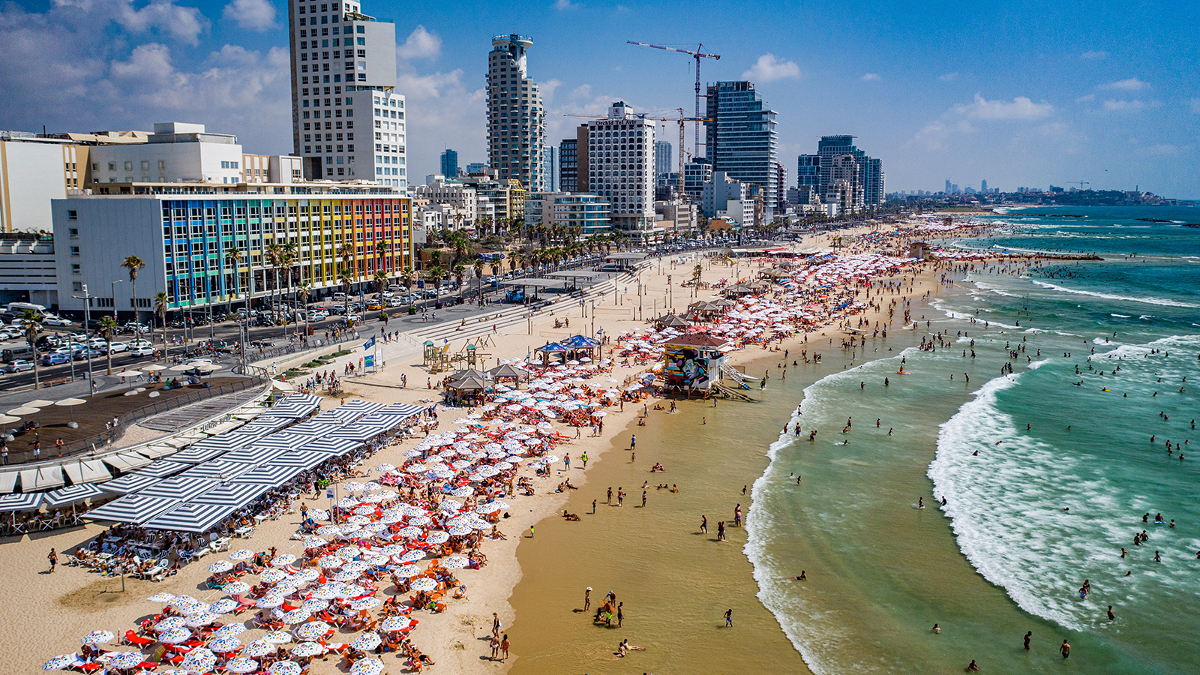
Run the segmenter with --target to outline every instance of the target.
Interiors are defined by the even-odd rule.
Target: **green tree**
[[[304,314],[306,333],[309,326],[309,307],[308,303],[312,293],[312,284],[302,284],[297,290],[297,295],[304,308],[303,310]]]
[[[355,278],[351,271],[343,267],[339,272],[339,281],[343,288],[345,296],[345,301],[344,316],[348,322],[349,312],[349,302],[350,290]]]
[[[136,280],[140,269],[145,268],[146,264],[141,258],[135,255],[130,255],[125,258],[120,267],[127,269],[132,288],[132,293],[134,309],[134,319],[135,323],[139,323],[139,316],[137,303]]]
[[[459,296],[461,300],[463,291],[462,289],[462,285],[466,270],[466,266],[461,263],[456,263],[452,269],[454,275],[459,288]]]
[[[225,264],[233,269],[234,291],[235,297],[240,295],[240,263],[243,258],[242,251],[236,247],[231,247],[225,250],[224,258]],[[247,299],[246,309],[249,313],[249,300]],[[232,300],[230,304],[232,309]]]
[[[104,315],[99,322],[101,333],[107,344],[107,375],[112,375],[112,340],[119,326],[117,322],[110,316]]]
[[[41,320],[41,316],[31,310],[26,310],[22,312],[21,317],[26,340],[29,345],[33,355],[32,361],[34,365],[35,385],[35,389],[40,389],[40,374],[38,356],[36,344],[38,333],[42,330]]]
[[[162,331],[163,351],[164,363],[168,361],[167,328],[166,314],[169,306],[169,298],[165,292],[158,292],[154,297],[154,310],[161,320]]]

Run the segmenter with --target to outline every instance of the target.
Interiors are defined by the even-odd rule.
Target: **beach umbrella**
[[[299,570],[301,571],[294,575],[292,580],[301,584],[310,583],[318,578],[319,574],[316,570],[310,569]]]
[[[229,636],[212,639],[207,646],[211,651],[219,653],[225,653],[234,652],[240,650],[243,646],[237,638]]]
[[[491,508],[493,513],[495,510],[509,509],[510,505],[503,501],[499,500],[493,500],[481,505]],[[557,462],[557,459],[553,460]]]
[[[230,560],[237,561],[243,561],[254,557],[254,552],[248,549],[239,549],[228,556]]]
[[[361,596],[366,594],[367,592],[364,588],[358,585],[350,584],[342,586],[339,590],[339,597],[344,598],[352,598]]]
[[[351,669],[350,675],[379,675],[384,669],[384,665],[380,660],[372,658],[366,658],[358,660]]]
[[[447,532],[438,530],[439,531],[429,531],[426,536],[426,541],[433,544],[440,544],[446,542],[450,536]]]
[[[335,524],[331,524],[320,527],[316,531],[316,533],[322,536],[335,536],[340,533],[341,527]]]
[[[276,569],[269,569],[260,574],[260,580],[267,583],[277,583],[288,578],[288,574]]]
[[[419,567],[411,564],[399,566],[395,571],[398,576],[409,577],[415,577],[422,573]]]
[[[468,497],[474,494],[474,489],[470,487],[461,487],[453,490],[449,493],[453,496],[461,498]]]
[[[300,665],[293,661],[280,661],[272,664],[269,670],[269,675],[300,675],[302,669]]]
[[[355,507],[361,503],[357,498],[350,497],[346,497],[342,499],[337,503],[337,507],[344,509],[351,509]]]
[[[319,548],[325,546],[328,542],[324,538],[313,536],[306,536],[302,541],[306,549],[310,549]]]
[[[437,582],[429,578],[425,577],[423,578],[419,578],[412,582],[411,588],[418,591],[431,591],[437,588]]]
[[[115,637],[112,632],[104,630],[95,630],[84,636],[81,641],[84,645],[93,645],[106,644],[112,641]]]
[[[239,581],[230,582],[221,590],[230,595],[239,595],[245,593],[250,590],[251,586],[247,583],[239,580]]]
[[[361,491],[365,489],[365,485],[359,482],[354,481],[350,481],[343,485],[344,489],[350,492],[356,492]]]
[[[351,601],[350,608],[356,611],[371,609],[380,605],[381,601],[377,598],[373,597],[369,597],[365,598],[362,598]]]
[[[321,599],[331,600],[340,597],[341,588],[339,584],[324,584],[312,593],[312,596]]]
[[[78,424],[74,421],[73,412],[73,407],[79,405],[85,404],[88,401],[78,398],[65,398],[54,403],[55,406],[71,408],[70,413],[70,421],[67,425],[71,428],[77,428]]]
[[[311,618],[311,613],[307,610],[303,608],[299,608],[286,613],[281,617],[284,622],[288,624],[296,624],[301,623]]]
[[[272,631],[263,636],[261,639],[272,644],[286,644],[292,642],[292,636],[286,632],[280,631]]]
[[[255,672],[259,667],[258,661],[245,656],[233,659],[226,664],[226,670],[236,673],[243,674]]]
[[[205,612],[188,617],[187,621],[187,625],[194,627],[200,627],[205,626],[219,620],[220,617],[216,614],[211,612]]]
[[[443,561],[443,566],[449,569],[462,569],[470,566],[470,561],[466,557],[460,556],[450,556]]]
[[[394,616],[386,619],[380,623],[380,628],[386,632],[396,632],[408,627],[410,623],[410,619],[408,617],[400,616]]]
[[[192,636],[192,632],[186,628],[180,627],[176,627],[161,633],[158,638],[161,642],[168,644],[177,644],[188,641]]]
[[[227,560],[219,560],[209,565],[208,570],[209,572],[215,574],[226,572],[233,568],[233,563]]]
[[[337,569],[347,562],[339,556],[330,555],[321,557],[318,561],[318,565],[324,569]]]
[[[255,603],[257,607],[264,608],[273,608],[281,606],[284,603],[285,599],[278,595],[270,595],[270,594],[258,599]]]
[[[214,637],[235,637],[241,634],[247,630],[246,625],[234,623],[223,626],[213,633]]]
[[[401,529],[396,533],[405,538],[414,538],[418,537],[422,534],[422,530],[418,527],[410,526]]]
[[[215,665],[217,659],[215,654],[206,648],[198,647],[189,652],[185,659],[180,665],[180,669],[184,670],[197,671],[202,673],[210,671]]]
[[[277,556],[271,560],[271,565],[275,567],[283,567],[291,564],[297,560],[295,555],[285,553]]]
[[[224,598],[212,604],[211,610],[215,613],[220,614],[230,613],[238,609],[240,605],[238,602],[230,598]]]
[[[357,580],[361,576],[361,572],[355,571],[340,571],[332,578],[338,582],[352,582]]]
[[[164,592],[160,592],[147,598],[147,601],[159,603],[170,603],[174,601],[176,597],[172,594]]]
[[[472,529],[470,525],[463,523],[457,523],[452,525],[448,531],[452,536],[463,536],[471,533]]]
[[[325,649],[318,643],[309,641],[310,642],[303,642],[299,644],[291,650],[291,656],[300,658],[317,656],[324,653]]]
[[[365,633],[357,638],[351,643],[351,647],[362,651],[366,651],[374,649],[380,645],[382,641],[380,637],[377,633]]]
[[[112,668],[125,670],[137,667],[140,663],[144,662],[145,658],[140,652],[131,652],[120,652],[112,654],[108,658],[108,665]]]
[[[166,632],[186,625],[186,620],[181,617],[167,617],[153,626],[154,630],[158,632]]]
[[[66,654],[57,656],[49,660],[43,665],[42,669],[47,671],[54,670],[63,670],[68,668],[79,662],[80,660],[77,654]]]
[[[371,523],[371,519],[363,515],[355,515],[347,519],[347,523],[361,527],[367,525]]]
[[[319,621],[314,621],[302,625],[292,630],[295,636],[303,640],[318,640],[331,630],[329,624]]]
[[[270,655],[276,652],[277,647],[269,642],[259,639],[248,644],[242,654],[250,657],[261,657]]]
[[[301,608],[313,613],[318,612],[328,607],[330,603],[326,600],[318,598],[311,598],[304,601]]]

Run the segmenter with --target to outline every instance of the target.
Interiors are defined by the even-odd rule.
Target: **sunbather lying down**
[[[576,514],[568,513],[565,509],[563,512],[563,517],[568,521],[581,521],[580,517]]]

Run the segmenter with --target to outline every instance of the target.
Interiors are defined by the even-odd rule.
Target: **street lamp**
[[[111,282],[112,286],[113,310],[113,319],[115,323],[117,320],[117,313],[115,297],[115,284],[123,281],[119,279]]]
[[[85,299],[85,315],[84,332],[86,337],[90,320],[90,293],[86,284],[82,284],[81,289],[84,294],[83,296],[71,296],[78,299]],[[88,377],[90,390],[94,392],[93,367],[91,353],[90,340],[84,343],[84,353],[87,358],[88,364]],[[73,365],[73,353],[70,356]]]

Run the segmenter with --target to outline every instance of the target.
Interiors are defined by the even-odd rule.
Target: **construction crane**
[[[670,47],[632,41],[626,41],[629,44],[686,54],[692,56],[696,63],[695,98],[695,109],[694,116],[696,123],[694,127],[694,156],[701,156],[699,139],[701,118],[700,101],[702,97],[701,90],[701,58],[708,58],[719,60],[722,56],[714,54],[702,52],[703,44],[698,44],[696,51],[692,51]],[[679,170],[682,176],[682,165]]]
[[[662,117],[645,114],[634,114],[640,119],[670,122],[677,122],[679,127],[679,163],[677,176],[678,182],[678,193],[682,199],[684,192],[684,177],[685,151],[684,147],[685,139],[685,122],[692,122],[700,123],[710,121],[710,118],[694,117],[685,117],[685,111],[681,108],[670,109],[678,113],[678,117]],[[564,116],[583,117],[597,119],[606,119],[607,115],[565,113]],[[653,152],[653,146],[647,148],[645,152]]]
[[[1090,184],[1090,182],[1084,181],[1068,181],[1067,184],[1079,184],[1080,186],[1080,191],[1083,191],[1083,186],[1086,185]]]

